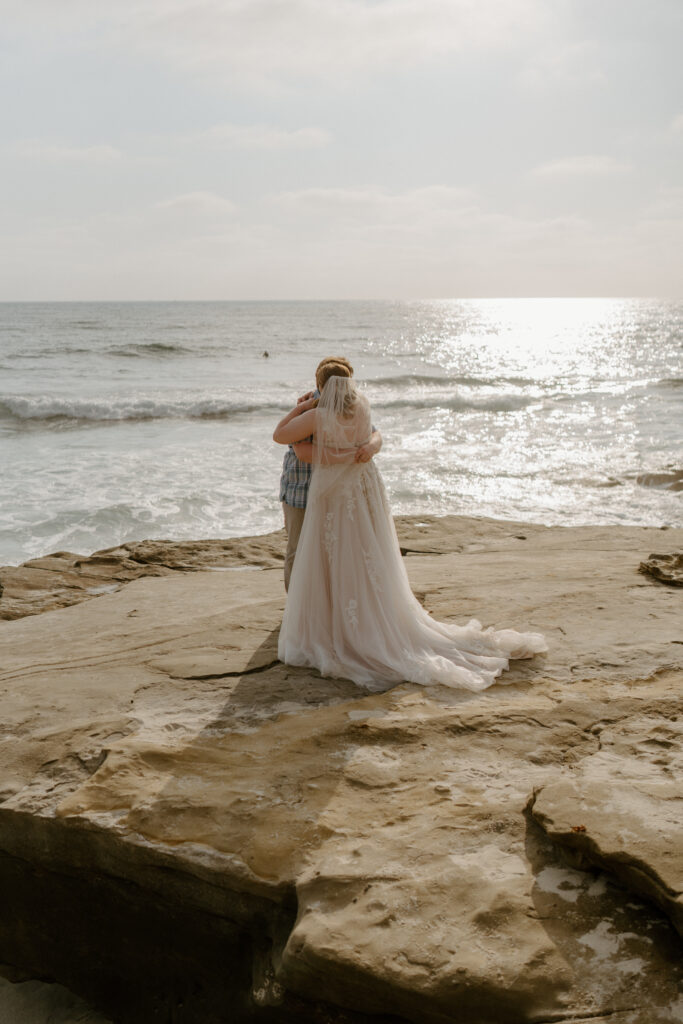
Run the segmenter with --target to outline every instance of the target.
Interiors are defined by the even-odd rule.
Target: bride
[[[276,428],[273,440],[290,445],[314,434],[314,470],[279,637],[278,656],[285,664],[317,668],[324,676],[348,678],[368,690],[380,691],[405,680],[423,685],[438,684],[475,691],[489,687],[513,659],[526,658],[548,650],[542,634],[486,629],[475,619],[463,626],[434,620],[417,601],[410,588],[383,482],[374,461],[356,462],[356,453],[371,437],[370,403],[348,376],[330,376],[318,400],[307,399],[286,415]]]

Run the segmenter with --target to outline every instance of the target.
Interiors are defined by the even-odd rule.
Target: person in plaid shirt
[[[284,589],[288,590],[291,573],[304,518],[312,472],[313,450],[313,438],[291,445],[285,453],[280,483],[280,500],[282,504],[287,541],[284,569]],[[316,370],[316,391],[307,393],[298,399],[297,404],[310,398],[318,396],[328,378],[340,372],[344,376],[353,376],[353,368],[345,357],[327,357],[320,362]],[[367,462],[381,449],[382,441],[380,433],[374,429],[369,442],[357,451],[357,461]]]

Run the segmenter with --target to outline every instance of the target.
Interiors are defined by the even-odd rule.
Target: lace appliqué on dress
[[[369,579],[374,590],[378,594],[382,594],[382,588],[379,581],[379,574],[374,555],[363,548],[363,556]]]
[[[346,607],[346,614],[350,623],[354,628],[358,628],[359,623],[357,611],[357,601],[354,599],[350,599]]]
[[[356,506],[356,498],[352,492],[347,494],[346,501],[346,507],[347,517],[352,521],[354,521],[354,513]]]
[[[333,527],[334,521],[334,512],[327,512],[325,518],[325,526],[323,539],[328,558],[331,562],[335,552],[337,541],[337,535],[334,531]]]

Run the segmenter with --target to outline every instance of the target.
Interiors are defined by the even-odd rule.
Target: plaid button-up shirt
[[[292,507],[299,508],[306,508],[308,492],[313,468],[312,464],[301,462],[295,454],[291,444],[284,456],[280,485],[280,501]],[[314,398],[320,398],[320,393],[316,387],[313,393]],[[312,443],[313,437],[311,436],[304,440]]]
[[[280,484],[280,501],[296,508],[306,508],[308,492],[312,474],[312,464],[301,462],[295,454],[293,448],[289,446],[284,458]]]

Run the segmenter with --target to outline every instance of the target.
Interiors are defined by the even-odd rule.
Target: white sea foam
[[[201,399],[186,398],[162,399],[141,395],[134,398],[119,396],[97,399],[66,398],[30,395],[28,396],[0,396],[0,418],[22,421],[39,420],[69,420],[98,422],[179,418],[221,418],[268,410],[274,413],[279,410],[286,411],[288,407],[287,403],[266,405],[222,398],[217,396]]]
[[[525,408],[539,401],[538,397],[520,394],[508,394],[481,396],[465,396],[454,393],[435,396],[417,395],[413,397],[408,396],[385,400],[380,399],[373,402],[375,408],[391,410],[412,409],[443,409],[455,412],[462,411],[468,411],[507,412]]]
[[[69,420],[91,422],[186,418],[225,418],[252,413],[276,414],[288,411],[290,403],[284,401],[259,403],[218,396],[199,398],[180,397],[163,399],[139,395],[135,397],[117,396],[95,399],[67,398],[39,395],[18,395],[14,396],[0,396],[0,419],[19,422],[37,420]],[[372,401],[376,409],[396,410],[407,409],[447,409],[453,411],[479,410],[493,412],[506,412],[524,408],[538,401],[539,397],[521,394],[476,395],[459,395],[455,389],[451,391],[441,389],[437,395],[424,392],[393,397],[378,396]]]

